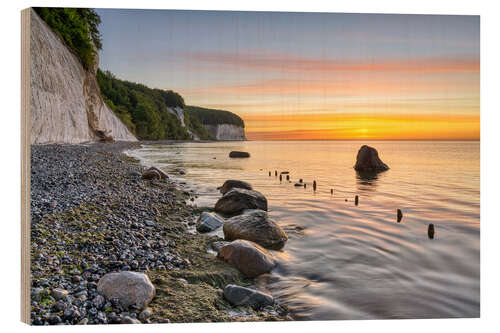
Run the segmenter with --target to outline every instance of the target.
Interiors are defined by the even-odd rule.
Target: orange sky
[[[274,54],[269,62],[259,56],[247,57],[222,57],[223,69],[227,65],[270,71],[280,68],[280,77],[262,78],[215,84],[208,87],[186,89],[182,93],[193,99],[202,99],[205,106],[229,110],[241,116],[245,121],[247,138],[251,140],[333,140],[337,139],[478,140],[480,136],[479,97],[479,60],[452,58],[448,59],[422,58],[415,60],[373,61],[369,63],[348,61],[340,62],[282,57],[282,68]]]
[[[106,47],[100,52],[101,66],[124,78],[158,88],[175,90],[183,96],[186,104],[231,111],[245,119],[247,137],[252,140],[307,139],[407,139],[471,140],[480,138],[480,16],[464,15],[415,15],[209,11],[129,11],[126,16],[121,10],[99,10],[102,20],[100,28]]]

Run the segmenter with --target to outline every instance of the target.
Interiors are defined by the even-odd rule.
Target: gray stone
[[[155,170],[146,170],[146,171],[142,173],[142,179],[151,180],[157,179],[161,179],[161,177],[160,173]]]
[[[208,212],[202,212],[202,213],[198,219],[196,229],[200,232],[209,232],[217,229],[224,224],[224,220],[216,214]]]
[[[226,193],[223,197],[219,199],[215,205],[215,211],[227,215],[236,215],[240,213],[246,209],[259,209],[267,211],[267,200],[261,193],[256,191],[239,188],[234,188]]]
[[[274,300],[272,296],[268,294],[252,289],[235,285],[229,284],[224,289],[224,297],[232,304],[236,306],[244,305],[245,306],[251,306],[255,308],[258,308],[274,304]]]
[[[97,309],[102,309],[102,308],[105,303],[105,298],[101,295],[97,295],[92,301],[94,305]]]
[[[219,252],[220,249],[224,246],[230,244],[230,242],[224,241],[216,241],[212,243],[211,242],[211,246],[214,251]]]
[[[139,315],[139,319],[144,321],[149,318],[152,314],[152,312],[151,308],[147,307],[149,308],[145,308]]]
[[[122,318],[121,323],[124,324],[141,324],[141,322],[137,319],[133,318],[129,316],[126,316]]]
[[[226,180],[220,189],[221,193],[224,194],[230,191],[231,189],[236,188],[241,188],[249,190],[253,190],[252,186],[248,183],[244,181],[236,180]]]
[[[277,250],[281,249],[285,244],[288,238],[282,228],[269,218],[267,212],[260,210],[245,210],[242,215],[235,216],[229,219],[224,223],[223,230],[225,239],[229,241],[240,239],[250,240],[266,248]]]
[[[108,298],[116,298],[124,308],[134,305],[138,308],[142,308],[148,305],[155,295],[156,289],[146,274],[142,273],[126,271],[124,271],[117,273],[109,273],[105,275],[99,280],[97,288],[98,292],[99,292]]]
[[[157,168],[153,166],[149,168],[148,171],[151,170],[155,171],[159,174],[161,179],[167,179],[169,178],[167,174],[158,168]]]
[[[69,292],[66,290],[59,288],[55,288],[57,289],[53,289],[51,295],[57,300],[59,300],[63,299],[69,295]]]

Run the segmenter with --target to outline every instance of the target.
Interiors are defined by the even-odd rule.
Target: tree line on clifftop
[[[202,139],[209,139],[210,137],[202,124],[196,118],[192,118],[186,113],[184,119],[186,127],[183,127],[178,117],[171,113],[166,108],[185,107],[184,99],[177,93],[170,90],[153,89],[141,84],[118,79],[110,71],[102,71],[99,69],[96,76],[104,99],[106,103],[110,108],[122,121],[137,138],[149,140],[174,139],[179,140],[192,138],[187,129],[188,128]]]
[[[102,22],[99,16],[93,9],[85,8],[58,8],[34,7],[35,12],[50,26],[52,30],[62,38],[66,45],[76,53],[80,59],[83,65],[87,69],[91,68],[95,60],[95,53],[102,48],[102,40],[97,26]]]

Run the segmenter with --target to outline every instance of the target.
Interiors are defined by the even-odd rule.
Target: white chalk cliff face
[[[30,104],[31,144],[58,143],[78,143],[99,140],[102,133],[118,141],[137,141],[134,136],[106,105],[101,96],[95,74],[98,64],[98,60],[92,70],[85,70],[76,56],[35,12],[31,9],[30,64]]]
[[[204,124],[205,127],[209,133],[215,140],[219,140],[224,141],[224,140],[231,141],[245,141],[246,139],[245,135],[244,128],[231,124],[222,124],[214,125]]]

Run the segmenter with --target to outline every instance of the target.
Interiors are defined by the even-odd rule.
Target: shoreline
[[[81,145],[32,145],[31,196],[32,219],[31,228],[31,323],[36,325],[59,324],[89,324],[122,323],[131,318],[145,323],[292,320],[286,309],[278,305],[268,308],[256,310],[249,307],[233,307],[223,298],[222,289],[229,283],[250,287],[254,281],[245,277],[236,269],[206,251],[211,243],[221,239],[216,236],[187,233],[188,226],[194,224],[201,210],[190,206],[187,202],[197,194],[187,191],[170,180],[141,180],[142,167],[135,158],[126,155],[124,151],[136,149],[147,142],[141,141],[136,143],[96,143]],[[123,309],[97,294],[96,283],[104,274],[124,270],[146,272],[156,289],[156,294],[149,306],[149,316],[143,315],[143,309]],[[66,290],[68,294],[60,298],[54,289]]]

